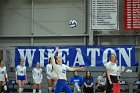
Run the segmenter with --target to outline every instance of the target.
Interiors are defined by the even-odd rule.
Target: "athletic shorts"
[[[25,74],[24,76],[19,76],[18,74],[17,79],[18,80],[26,80]]]

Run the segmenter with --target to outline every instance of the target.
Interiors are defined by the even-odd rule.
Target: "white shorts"
[[[49,76],[47,76],[47,79],[53,79]]]
[[[55,75],[50,74],[52,75],[47,75],[47,79],[57,79],[57,76]]]
[[[42,83],[42,80],[40,79],[35,79],[35,83],[38,84]]]

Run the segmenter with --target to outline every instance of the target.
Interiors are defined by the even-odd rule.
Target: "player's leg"
[[[38,87],[39,93],[42,93],[42,83],[38,84]]]
[[[26,81],[24,80],[22,80],[21,83],[21,88],[22,92],[23,92]]]
[[[52,93],[52,79],[48,79],[47,77],[48,89],[49,93]]]
[[[66,81],[65,84],[64,89],[65,93],[72,93],[71,89],[70,88],[67,83]]]
[[[7,91],[7,87],[6,82],[2,82],[2,87],[5,93]]]
[[[26,84],[26,77],[24,76],[22,76],[21,81],[21,90],[23,93],[25,82]]]
[[[0,93],[2,92],[2,82],[0,80]]]
[[[63,80],[57,80],[55,91],[55,93],[61,93],[62,89],[63,89],[65,84]],[[70,93],[70,92],[69,91],[69,93]]]
[[[18,88],[19,86],[18,92],[21,93],[22,91],[22,87],[21,80],[18,80]]]
[[[55,90],[56,85],[57,81],[58,80],[54,79],[52,80],[53,84],[53,89]]]
[[[35,81],[33,84],[33,93],[36,93],[37,85]]]

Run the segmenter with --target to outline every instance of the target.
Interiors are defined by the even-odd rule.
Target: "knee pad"
[[[76,90],[78,91],[76,92],[81,93],[81,89],[80,88]]]
[[[4,85],[3,88],[6,92],[7,89],[7,85]]]
[[[7,85],[3,85],[2,88],[4,91],[7,91]]]
[[[49,90],[52,90],[52,87],[48,87]]]

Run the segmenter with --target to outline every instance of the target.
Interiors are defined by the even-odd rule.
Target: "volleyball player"
[[[26,68],[24,65],[24,60],[22,58],[20,61],[20,66],[19,64],[16,68],[16,83],[18,84],[19,90],[18,89],[19,93],[22,93],[24,88],[24,86],[27,81]]]
[[[36,64],[36,66],[33,70],[32,72],[33,76],[33,80],[34,86],[33,93],[36,93],[37,85],[38,87],[39,93],[43,92],[41,91],[42,85],[42,79],[43,77],[42,72],[42,68],[41,70],[40,65],[38,61]]]
[[[49,93],[53,93],[52,92],[53,87],[55,91],[55,87],[57,80],[57,78],[56,73],[52,65],[52,61],[50,57],[48,61],[49,61],[49,62],[46,67],[47,80]]]
[[[85,70],[85,67],[72,68],[66,65],[62,64],[62,58],[60,57],[54,57],[54,55],[58,52],[59,48],[57,47],[53,54],[53,56],[51,56],[52,62],[52,66],[53,64],[54,69],[56,72],[58,80],[57,81],[56,86],[55,93],[59,93],[63,90],[61,89],[64,89],[65,93],[72,93],[71,89],[70,88],[67,83],[66,72],[68,69],[70,71],[83,70],[81,71]]]
[[[116,55],[115,54],[111,54],[109,61],[106,65],[107,73],[107,84],[106,93],[111,93],[113,85],[113,83],[120,83],[118,75],[117,76],[118,72],[117,74],[118,68],[116,62],[117,58],[116,60]]]
[[[0,60],[0,87],[2,91],[1,90],[2,93],[7,91],[7,87],[6,82],[8,79],[7,71],[6,70],[6,66],[5,68],[3,60]]]

